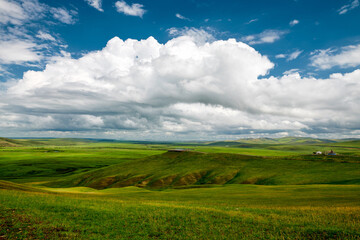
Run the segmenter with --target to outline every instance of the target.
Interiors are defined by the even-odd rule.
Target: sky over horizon
[[[303,136],[325,138],[360,138],[360,26],[360,0],[315,1],[305,0],[252,1],[180,0],[167,1],[133,0],[79,0],[73,1],[47,0],[0,0],[0,137],[73,137],[106,138],[129,140],[216,140],[261,137]]]

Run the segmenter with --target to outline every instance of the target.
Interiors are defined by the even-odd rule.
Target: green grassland
[[[246,139],[237,141],[168,143],[150,142],[128,142],[88,139],[12,139],[0,138],[0,239],[360,239],[360,140],[333,140],[289,137],[278,139]],[[329,151],[331,148],[336,152],[337,156],[311,155],[315,151]],[[186,148],[192,150],[187,152],[167,152],[175,148]]]

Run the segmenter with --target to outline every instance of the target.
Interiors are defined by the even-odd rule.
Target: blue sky
[[[324,77],[333,71],[320,71],[313,67],[309,67],[310,62],[309,57],[312,52],[319,49],[337,48],[349,45],[360,43],[360,30],[357,22],[360,22],[360,8],[349,9],[345,14],[339,14],[340,8],[357,1],[312,1],[308,0],[260,1],[196,1],[192,0],[178,1],[128,1],[127,4],[140,3],[145,12],[142,17],[126,15],[117,11],[115,5],[115,1],[101,1],[102,12],[89,5],[86,1],[79,0],[77,1],[38,1],[51,7],[62,8],[69,12],[72,18],[71,24],[65,23],[53,18],[51,12],[46,13],[44,17],[27,22],[22,26],[33,36],[41,29],[50,34],[63,44],[69,46],[65,49],[76,57],[90,51],[102,49],[110,38],[117,36],[123,39],[145,39],[151,36],[155,37],[159,42],[164,43],[170,39],[168,28],[190,28],[209,29],[216,39],[223,39],[234,38],[241,41],[246,36],[259,34],[267,30],[271,30],[280,35],[278,39],[270,43],[252,44],[256,50],[269,57],[277,66],[269,74],[279,75],[288,70],[297,68],[307,73],[315,74]],[[19,77],[28,69],[23,64],[5,65],[5,69]],[[280,54],[288,55],[297,51],[303,51],[296,59],[290,61],[286,58],[275,58]],[[1,28],[5,29],[14,26],[11,24],[3,24]],[[179,14],[186,19],[178,19],[175,14]],[[56,47],[51,54],[59,54]],[[338,71],[344,72],[348,69],[339,68]],[[294,26],[289,23],[296,20]]]
[[[357,80],[360,58],[360,9],[358,0],[322,1],[298,0],[269,1],[163,0],[116,1],[110,0],[43,1],[39,0],[0,0],[0,94],[4,95],[0,103],[0,112],[2,119],[0,136],[60,136],[101,137],[128,139],[146,138],[151,139],[206,139],[294,135],[320,137],[359,137],[358,113]],[[213,73],[185,71],[194,64],[207,65],[210,57],[220,61],[213,66],[219,68]],[[170,96],[160,91],[156,96],[147,90],[159,86],[155,84],[176,86],[173,91],[182,92],[185,98]],[[175,64],[184,64],[184,71],[179,73],[176,69],[167,69],[166,76],[157,64],[170,55],[176,59],[167,59]],[[146,61],[151,61],[151,71],[160,73],[143,83],[134,72],[135,67],[141,74]],[[95,66],[105,61],[114,72],[109,73],[107,67],[97,67],[97,72],[82,63],[87,61]],[[88,101],[90,94],[99,100],[94,109],[81,104]],[[189,48],[200,62],[192,62],[195,56],[186,56],[187,61],[177,62]],[[315,98],[310,87],[327,89],[332,95],[321,93]],[[134,56],[125,54],[129,49],[138,53],[133,60],[125,60]],[[137,41],[124,47],[122,41],[130,38]],[[121,104],[121,109],[101,111]],[[69,61],[78,71],[66,68]],[[121,69],[120,64],[132,66],[128,70]],[[141,47],[135,46],[141,39],[146,46]],[[239,121],[227,120],[224,114],[230,118],[239,117]],[[70,93],[71,84],[80,86]],[[125,88],[132,88],[132,92],[121,92]],[[238,49],[232,49],[234,44],[230,39],[234,39]],[[301,93],[291,94],[298,87]],[[197,90],[197,85],[202,85],[204,90]],[[226,48],[218,46],[221,42],[225,43]],[[228,58],[222,59],[223,54],[230,54]],[[34,122],[43,122],[34,128]],[[158,104],[160,100],[170,104]],[[151,51],[151,60],[146,59]],[[209,49],[202,47],[210,43]],[[136,96],[141,92],[143,99]],[[247,102],[253,95],[254,101]],[[252,95],[244,97],[251,90]],[[136,60],[144,60],[139,65]],[[149,83],[146,89],[140,88]],[[58,73],[51,73],[56,68]],[[191,44],[197,47],[192,50]]]

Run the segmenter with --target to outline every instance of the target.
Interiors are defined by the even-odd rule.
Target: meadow
[[[236,141],[214,142],[161,143],[153,142],[126,142],[85,139],[0,139],[0,239],[360,239],[360,140],[327,140],[304,138],[260,139],[249,139]],[[336,152],[337,156],[313,155],[314,151],[330,151],[331,148]],[[167,152],[175,148],[192,149],[186,152]]]

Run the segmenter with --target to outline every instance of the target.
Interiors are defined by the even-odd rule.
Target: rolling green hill
[[[62,187],[85,186],[100,189],[115,187],[136,186],[150,188],[166,188],[170,187],[175,188],[187,186],[205,186],[209,184],[223,185],[228,184],[284,185],[295,184],[360,184],[360,159],[356,158],[345,158],[341,156],[323,156],[285,157],[261,157],[236,154],[216,153],[184,152],[168,152],[166,153],[129,161],[70,177],[65,180],[49,183],[47,186]]]

